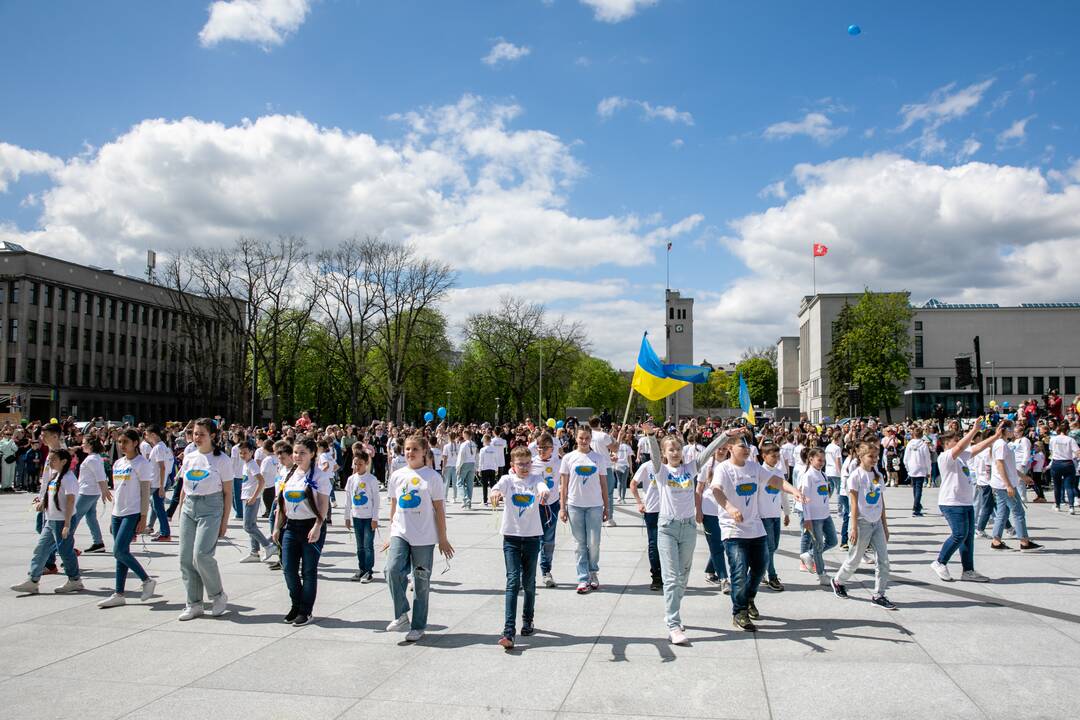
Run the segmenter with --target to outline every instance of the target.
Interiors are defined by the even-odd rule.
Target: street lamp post
[[[499,397],[495,397],[496,402],[495,425],[498,426],[500,421],[501,401]]]
[[[446,419],[449,423],[450,413],[450,406],[451,390],[446,392],[447,399],[445,408],[446,410]]]
[[[986,361],[985,365],[990,366],[991,378],[991,391],[990,395],[992,400],[996,400],[997,388],[996,382],[995,361]]]

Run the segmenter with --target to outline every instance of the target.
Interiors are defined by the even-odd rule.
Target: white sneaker
[[[542,578],[545,588],[552,588],[556,587],[556,584],[551,574],[552,573],[545,573]]]
[[[681,628],[677,627],[669,630],[669,640],[674,645],[688,645],[689,642],[687,637]]]
[[[731,590],[731,584],[729,578],[723,578],[720,584],[722,593],[726,595],[730,594]]]
[[[142,588],[140,596],[140,600],[144,602],[149,600],[153,596],[156,589],[156,580],[152,578],[149,578],[142,583]]]
[[[84,585],[80,579],[73,580],[69,578],[65,583],[65,584],[54,589],[54,593],[59,594],[64,594],[76,592],[84,590]]]
[[[19,584],[11,586],[10,589],[16,593],[29,594],[37,594],[39,591],[39,582],[28,579],[27,580]]]
[[[212,601],[211,616],[216,617],[222,616],[228,612],[227,606],[228,600],[227,594],[223,591]]]
[[[610,519],[604,523],[606,527],[616,527],[617,525],[614,519],[612,518]]]
[[[942,580],[948,582],[954,581],[946,565],[943,564],[936,560],[931,563],[931,568],[938,576]]]
[[[394,621],[388,624],[386,628],[386,632],[395,632],[404,630],[410,623],[408,613],[404,613]]]
[[[984,539],[989,537],[989,535],[983,530],[976,530],[975,533],[975,537]]]
[[[242,564],[246,564],[263,562],[263,558],[256,552],[252,552],[242,558],[239,562]]]
[[[126,600],[124,596],[114,592],[113,594],[97,603],[97,608],[106,609],[126,605]]]
[[[1016,534],[1015,529],[1009,528],[1010,529],[1006,529],[1004,533],[1006,537],[1015,538]]]
[[[973,570],[968,571],[962,571],[961,580],[965,581],[986,583],[991,580],[987,577]]]
[[[278,550],[276,546],[272,545],[264,550],[262,561],[266,563],[272,563],[278,561]]]
[[[814,559],[812,554],[808,551],[800,554],[800,559],[803,565],[804,565],[808,572],[812,571],[814,564]]]
[[[424,635],[424,630],[411,629],[406,635],[405,640],[407,642],[416,642],[420,640]]]
[[[204,614],[203,603],[198,603],[193,605],[186,605],[184,610],[180,615],[178,619],[180,621],[188,621],[199,617]]]
[[[373,576],[371,572],[369,572],[364,574],[360,581],[361,584],[368,584],[372,582]]]

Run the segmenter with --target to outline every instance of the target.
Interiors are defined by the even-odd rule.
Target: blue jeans
[[[250,504],[243,502],[243,527],[249,536],[251,552],[256,553],[261,549],[266,549],[271,545],[270,541],[258,526],[258,521],[260,513],[260,505],[257,498],[255,503]],[[162,534],[166,534],[163,529]]]
[[[464,507],[471,508],[474,481],[475,479],[475,466],[472,462],[461,465],[460,470],[457,474],[458,482],[462,490],[462,499]]]
[[[988,485],[978,485],[976,488],[976,530],[984,531],[993,513],[994,507],[994,500],[993,489]]]
[[[539,565],[541,574],[549,574],[551,571],[560,506],[560,502],[556,500],[549,505],[540,505],[540,512],[542,531],[542,536]]]
[[[612,508],[614,504],[613,500],[615,487],[615,473],[613,468],[608,467],[605,474],[606,480],[606,489],[608,501],[608,507]]]
[[[456,468],[451,465],[447,465],[444,469],[442,474],[446,491],[452,491],[455,500],[457,499]]]
[[[644,518],[647,534],[647,550],[650,566],[650,573],[653,580],[661,580],[661,567],[658,549],[658,528],[659,512],[645,512]]]
[[[591,574],[598,572],[599,555],[603,512],[603,506],[589,507],[580,507],[568,505],[567,509],[572,533],[576,541],[577,569],[578,579],[580,583],[589,582]]]
[[[233,488],[232,499],[233,509],[235,513],[235,519],[243,519],[243,512],[241,494],[243,482],[243,477],[233,479]]]
[[[211,599],[218,597],[223,591],[219,567],[214,557],[223,515],[229,511],[224,505],[223,492],[206,495],[186,495],[181,512],[179,557],[182,577],[185,587],[187,604],[195,606],[203,602],[204,594]]]
[[[1055,460],[1051,462],[1050,471],[1054,489],[1054,501],[1055,507],[1059,507],[1066,499],[1069,507],[1074,505],[1077,487],[1076,469],[1074,463],[1068,460]]]
[[[145,582],[149,577],[145,570],[130,551],[130,546],[135,536],[135,532],[141,515],[136,513],[131,515],[121,516],[112,516],[111,521],[111,532],[114,542],[113,554],[116,562],[114,591],[118,594],[124,594],[128,570],[133,571],[141,581]]]
[[[292,608],[305,615],[311,616],[317,592],[318,572],[318,565],[326,535],[326,525],[322,524],[320,538],[314,543],[308,542],[308,534],[317,521],[313,518],[306,520],[287,520],[281,536],[282,543],[281,562],[283,573],[290,597]]]
[[[679,519],[664,517],[659,520],[658,533],[658,549],[660,553],[663,579],[663,589],[665,604],[665,621],[669,630],[681,627],[681,602],[684,596],[692,563],[697,531],[694,518]]]
[[[541,540],[540,536],[530,537],[504,536],[503,549],[506,572],[506,583],[504,608],[505,612],[503,635],[512,639],[516,632],[517,594],[524,589],[524,604],[522,614],[523,625],[529,625],[533,623],[535,604],[536,576],[537,559],[540,550]]]
[[[952,534],[944,543],[936,560],[943,565],[948,563],[955,551],[959,548],[962,567],[963,571],[974,571],[973,557],[974,549],[974,506],[947,506],[943,505],[938,507],[948,523]]]
[[[48,559],[56,552],[60,555],[65,571],[69,579],[76,580],[80,578],[80,571],[77,558],[74,551],[74,537],[73,526],[69,527],[68,537],[63,540],[62,535],[64,520],[44,520],[38,536],[38,541],[33,553],[30,565],[29,575],[31,580],[38,581],[42,575]]]
[[[44,512],[37,512],[35,515],[35,532],[40,534],[46,525],[45,517],[46,517]],[[54,544],[50,550],[48,555],[44,563],[44,567],[52,568],[56,568],[56,548]]]
[[[407,596],[407,577],[411,567],[413,577],[414,595],[413,612],[411,620],[411,629],[422,630],[426,629],[427,624],[430,588],[430,578],[434,555],[434,545],[413,546],[399,536],[391,537],[386,559],[385,574],[393,605],[395,619],[410,611],[410,607]]]
[[[615,472],[619,495],[620,502],[625,502],[629,477],[629,467],[624,468],[616,468]]]
[[[100,525],[97,516],[97,510],[101,495],[84,495],[80,494],[77,499],[75,512],[72,521],[71,533],[73,534],[79,523],[84,517],[92,538],[92,544],[103,544],[103,540]]]
[[[722,579],[728,577],[725,555],[725,549],[717,516],[704,514],[702,524],[709,549],[709,558],[705,570],[706,575],[715,574]]]
[[[812,550],[816,567],[819,575],[824,574],[825,570],[824,552],[837,545],[837,536],[834,523],[831,516],[820,520],[812,520]]]
[[[762,578],[766,572],[768,550],[765,535],[755,538],[729,538],[723,543],[728,565],[730,569],[732,612],[734,616],[748,609],[749,603],[754,601]]]
[[[838,503],[838,513],[841,518],[841,528],[840,537],[842,546],[848,544],[848,536],[850,517],[850,496],[846,494],[840,494],[837,499]]]
[[[766,532],[766,540],[768,555],[767,572],[767,576],[770,580],[778,578],[774,563],[774,556],[778,546],[781,533],[781,518],[778,517],[774,518],[761,518]]]
[[[163,536],[171,536],[171,531],[168,516],[166,512],[164,497],[156,490],[150,490],[150,513],[147,525],[152,530],[156,519],[158,521],[160,534]]]
[[[370,518],[351,518],[356,545],[358,565],[360,574],[368,574],[373,571],[375,554],[374,540],[375,534]]]
[[[1010,497],[1007,491],[995,489],[993,491],[997,507],[995,513],[992,537],[1000,540],[1005,527],[1007,517],[1011,511],[1012,521],[1018,539],[1026,540],[1028,536],[1025,510],[1019,492]]]
[[[924,483],[926,479],[925,477],[915,477],[910,477],[913,491],[913,513],[922,514],[923,509],[922,502],[922,496]]]

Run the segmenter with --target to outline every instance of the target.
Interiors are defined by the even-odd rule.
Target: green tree
[[[891,409],[900,405],[900,388],[909,378],[912,359],[910,330],[913,313],[906,293],[874,293],[866,289],[857,304],[843,310],[833,327],[834,341],[827,368],[831,386],[829,394],[834,414],[847,414],[847,383],[859,384],[862,401],[860,412],[875,415],[883,411],[891,423]]]
[[[766,405],[775,406],[777,399],[777,370],[766,357],[752,357],[739,362],[736,369],[729,393],[732,402],[731,407],[739,407],[739,388],[738,377],[741,373],[746,382],[751,401],[756,409]]]
[[[708,382],[694,385],[694,407],[704,409],[719,409],[731,407],[730,393],[731,383],[731,376],[726,372],[718,370],[710,374]]]
[[[609,409],[614,416],[616,408],[624,408],[629,391],[629,387],[623,376],[606,361],[590,356],[583,356],[575,367],[572,380],[567,396],[566,405],[576,407],[592,407],[598,413],[605,408]]]

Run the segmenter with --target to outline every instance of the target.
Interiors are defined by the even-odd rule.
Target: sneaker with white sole
[[[403,630],[410,625],[410,621],[408,613],[404,613],[392,622],[387,625],[386,630],[388,632],[395,632]]]
[[[277,546],[270,546],[264,550],[262,560],[264,563],[271,564],[278,562],[279,556]]]
[[[149,578],[143,582],[140,597],[141,601],[145,602],[152,598],[156,589],[157,582],[154,578]]]
[[[942,580],[948,582],[954,581],[946,565],[943,564],[936,560],[931,563],[930,567],[937,575]]]
[[[59,594],[66,594],[81,591],[85,589],[81,579],[68,579],[65,584],[54,589],[54,593]]]
[[[180,621],[188,621],[200,617],[204,614],[203,603],[201,603],[186,605],[184,610],[177,619]]]
[[[730,579],[724,578],[720,580],[720,585],[722,593],[726,595],[730,595],[731,591],[731,584]]]
[[[962,571],[961,579],[962,581],[977,582],[985,583],[990,581],[991,579],[973,570]]]
[[[15,592],[25,594],[37,594],[39,591],[39,582],[29,579],[19,584],[11,586],[10,589]]]
[[[214,617],[220,617],[228,612],[227,604],[228,602],[228,596],[223,590],[217,597],[212,600],[212,605],[210,614]]]
[[[264,562],[264,559],[256,552],[250,553],[239,561],[241,564],[245,564],[256,563]]]
[[[804,552],[799,555],[802,565],[809,571],[817,572],[816,570],[812,553],[808,552]]]
[[[105,609],[122,606],[126,604],[126,600],[124,596],[114,592],[113,594],[97,603],[97,608]]]
[[[363,575],[363,576],[360,580],[361,584],[368,584],[372,582],[373,578],[373,574],[369,571]]]
[[[543,581],[544,587],[548,588],[552,588],[556,587],[556,584],[551,574],[552,573],[544,573],[542,577]]]
[[[598,573],[591,573],[590,578],[589,585],[592,590],[599,590],[600,586],[598,577]]]
[[[676,627],[669,630],[669,639],[672,645],[688,645],[689,643],[688,639],[684,632],[681,628]]]
[[[976,530],[975,535],[977,538],[981,538],[984,539],[989,537],[989,535],[983,530]]]
[[[405,635],[405,641],[411,643],[419,641],[424,635],[424,630],[412,629]]]

